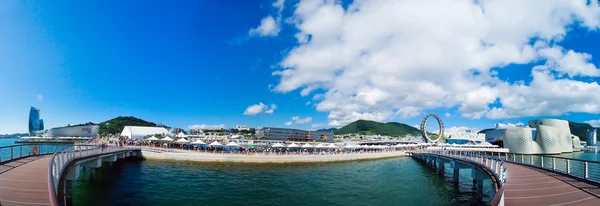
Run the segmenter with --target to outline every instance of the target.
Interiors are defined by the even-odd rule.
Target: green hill
[[[363,120],[358,120],[339,129],[334,131],[334,134],[339,135],[344,134],[357,133],[365,135],[376,135],[376,134],[396,137],[410,135],[420,135],[420,130],[411,126],[405,124],[394,122],[382,123],[373,121]]]
[[[99,134],[103,135],[108,134],[113,134],[122,132],[123,128],[126,126],[149,126],[153,127],[157,126],[155,123],[146,121],[132,116],[119,116],[119,117],[100,123]]]
[[[329,128],[327,129],[321,129],[315,130],[318,132],[334,132],[338,129],[336,128]]]
[[[575,135],[579,137],[581,141],[586,141],[587,135],[587,130],[589,129],[593,129],[595,128],[586,123],[581,123],[569,121],[569,125],[571,132],[571,134]],[[598,140],[598,133],[596,137]]]

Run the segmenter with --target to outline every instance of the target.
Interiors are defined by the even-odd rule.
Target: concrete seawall
[[[250,155],[232,154],[210,153],[180,153],[158,152],[143,150],[142,155],[145,159],[152,160],[162,160],[185,161],[215,163],[231,162],[236,163],[270,163],[274,164],[289,163],[311,163],[334,162],[361,160],[368,160],[389,158],[407,156],[407,154],[403,152],[362,153],[344,154],[312,155]]]

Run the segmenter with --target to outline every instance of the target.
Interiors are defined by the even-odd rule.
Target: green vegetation
[[[411,126],[405,124],[394,122],[382,123],[373,121],[363,120],[358,120],[334,131],[335,135],[345,134],[356,133],[364,135],[385,135],[395,137],[399,137],[408,135],[415,136],[420,135],[420,130]]]
[[[122,132],[123,128],[126,126],[148,126],[153,127],[157,126],[155,123],[146,121],[132,116],[119,116],[119,117],[100,123],[99,134],[104,135],[109,134],[113,134]]]
[[[29,134],[27,133],[16,133],[12,134],[0,134],[0,138],[13,138],[22,137],[29,136]]]
[[[580,139],[580,140],[585,142],[587,137],[587,130],[590,129],[590,130],[595,128],[586,123],[580,123],[569,121],[569,125],[571,132],[571,134],[578,136]],[[598,133],[596,137],[597,139],[598,137]]]
[[[330,128],[326,129],[319,129],[315,131],[322,132],[334,132],[338,129],[336,128]]]
[[[73,127],[82,126],[93,125],[97,125],[95,123],[89,122],[87,123],[80,124],[74,125],[70,125],[70,124],[66,127]]]

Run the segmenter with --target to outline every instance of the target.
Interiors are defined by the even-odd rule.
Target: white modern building
[[[446,143],[453,144],[481,144],[486,142],[485,139],[485,135],[483,134],[478,133],[478,132],[471,129],[465,128],[452,128],[444,130],[444,136]]]
[[[78,126],[70,126],[53,128],[49,130],[48,129],[47,135],[53,137],[95,137],[98,135],[99,129],[99,125],[80,125]]]
[[[524,154],[552,154],[569,153],[579,148],[579,138],[571,133],[568,121],[556,119],[541,119],[539,120],[533,120],[528,122],[528,126],[522,125],[511,126],[503,125],[496,125],[495,129],[490,130],[485,133],[485,138],[487,142],[500,145],[505,148],[508,148],[511,153]]]
[[[134,139],[143,140],[145,136],[149,135],[162,134],[169,134],[169,132],[166,128],[162,127],[155,127],[135,126],[125,126],[122,132],[121,131],[121,136],[125,136],[131,139]]]
[[[245,125],[236,125],[236,128],[235,129],[239,131],[248,131],[251,129]]]

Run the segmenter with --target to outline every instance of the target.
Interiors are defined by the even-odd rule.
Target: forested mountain
[[[411,126],[405,124],[394,122],[382,123],[373,121],[365,120],[358,120],[334,131],[334,134],[346,134],[355,133],[367,135],[375,135],[375,134],[391,136],[396,137],[410,135],[420,135],[420,130]]]

